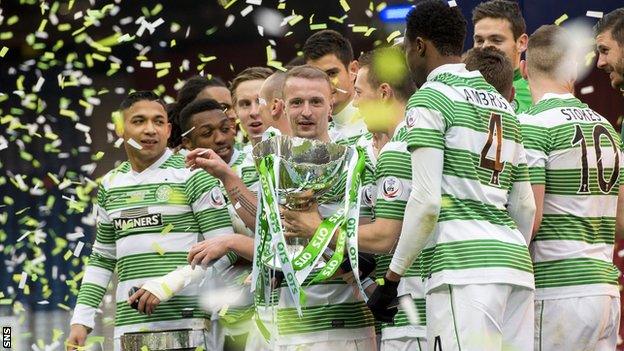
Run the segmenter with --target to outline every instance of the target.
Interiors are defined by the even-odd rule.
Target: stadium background
[[[114,148],[115,138],[110,116],[128,89],[153,89],[158,86],[173,98],[180,81],[201,71],[219,76],[228,81],[243,68],[275,61],[285,64],[296,56],[306,38],[316,30],[325,27],[340,31],[351,40],[356,54],[392,40],[393,32],[403,29],[403,21],[385,22],[380,19],[382,1],[353,0],[285,1],[254,0],[222,1],[117,1],[20,1],[0,1],[0,324],[24,321],[19,331],[24,337],[19,351],[33,344],[40,349],[63,340],[68,330],[68,307],[73,307],[83,261],[89,254],[94,232],[91,212],[88,179],[95,180],[125,157],[122,148]],[[566,21],[579,17],[593,25],[595,18],[586,17],[586,11],[608,12],[623,4],[615,0],[570,1],[544,0],[520,0],[529,33],[540,26],[567,17]],[[614,124],[618,131],[624,112],[624,98],[609,87],[607,74],[594,68],[577,86],[577,95]],[[94,334],[110,337],[113,303],[104,303],[104,319],[100,320]],[[134,23],[141,15],[155,29],[145,28],[143,35],[119,44],[114,31],[135,35],[141,24]],[[480,1],[456,0],[469,22],[466,48],[472,47],[471,9]],[[624,242],[619,242],[615,257],[616,264],[623,270],[624,262],[618,253]],[[154,67],[143,67],[137,58],[141,53]],[[388,7],[411,2],[387,0]],[[580,95],[580,89],[592,86],[593,92]],[[108,4],[119,6],[118,10],[106,9]],[[267,59],[267,46],[275,51]],[[278,26],[287,15],[288,25]],[[84,39],[84,32],[94,41]],[[86,22],[93,23],[81,31]]]

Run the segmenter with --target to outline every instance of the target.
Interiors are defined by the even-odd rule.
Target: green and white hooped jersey
[[[314,270],[301,286],[306,294],[306,302],[302,309],[303,315],[300,319],[297,313],[294,302],[287,287],[286,282],[282,282],[282,286],[276,292],[280,298],[275,300],[278,307],[276,312],[277,330],[277,345],[290,345],[335,340],[354,340],[374,337],[374,318],[363,299],[354,295],[354,287],[340,278],[331,279],[309,285],[316,275],[320,272],[320,268]],[[343,176],[324,198],[333,200],[333,202],[321,202],[318,209],[322,217],[326,218],[334,214],[338,209],[344,196],[346,179],[346,171]],[[366,161],[367,165],[362,185],[369,185],[362,189],[363,194],[361,204],[361,217],[372,216],[373,196],[370,192],[373,183],[374,167],[368,151]],[[259,311],[264,311],[267,304],[263,301],[263,297],[257,297],[256,305]]]
[[[374,210],[376,219],[384,218],[403,221],[406,205],[410,195],[412,174],[411,165],[411,156],[407,149],[407,129],[404,121],[397,126],[393,137],[380,151],[376,168],[376,200]],[[417,258],[401,279],[398,288],[398,296],[410,294],[417,312],[419,324],[415,325],[410,324],[405,311],[400,307],[393,324],[381,323],[382,340],[410,337],[411,338],[426,337],[426,327],[424,282],[422,278],[421,261]],[[377,256],[376,278],[382,278],[388,270],[392,254]]]
[[[548,299],[600,295],[619,296],[617,282],[618,270],[612,263],[617,202],[624,161],[621,149],[620,137],[608,121],[572,95],[547,94],[535,105],[520,117],[532,184],[545,184],[545,190],[542,223],[530,246],[534,266],[537,299]]]
[[[184,157],[167,150],[161,158],[141,173],[134,172],[127,161],[105,176],[99,189],[97,209],[98,219],[96,239],[87,265],[71,322],[93,327],[95,314],[115,270],[119,281],[116,292],[115,339],[125,333],[143,330],[157,330],[190,328],[203,329],[206,316],[197,301],[198,285],[191,284],[168,301],[161,304],[151,316],[140,314],[127,304],[128,291],[135,286],[140,286],[147,280],[163,276],[181,266],[187,265],[188,250],[197,242],[200,234],[205,238],[232,233],[232,228],[218,180],[202,170],[191,171],[185,167]]]
[[[448,64],[439,67],[430,73],[425,84],[408,100],[405,123],[408,129],[406,140],[409,153],[420,147],[441,149],[444,153],[443,172],[441,186],[441,209],[431,239],[422,252],[423,268],[427,277],[426,286],[427,291],[443,284],[485,284],[496,283],[511,284],[530,288],[534,287],[532,264],[525,239],[506,210],[510,190],[515,183],[529,181],[525,155],[519,123],[510,105],[482,76],[478,71],[467,71],[464,64]]]

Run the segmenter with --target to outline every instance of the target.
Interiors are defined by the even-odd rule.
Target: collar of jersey
[[[167,148],[161,157],[144,170],[140,172],[136,172],[131,167],[131,170],[132,174],[136,176],[148,173],[152,170],[157,169],[170,157],[174,154],[173,153],[169,148]]]
[[[573,94],[569,93],[561,94],[551,93],[547,93],[543,95],[538,102],[538,103],[544,100],[551,99],[574,99],[576,98]]]

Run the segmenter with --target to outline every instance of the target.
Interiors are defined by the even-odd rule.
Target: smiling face
[[[507,57],[511,62],[514,69],[518,68],[521,53],[526,50],[526,34],[521,35],[516,41],[514,37],[511,24],[508,20],[501,18],[483,18],[476,23],[474,29],[474,47],[494,47],[504,52]]]
[[[597,67],[605,71],[609,76],[612,87],[616,89],[624,89],[624,47],[621,47],[618,43],[612,36],[611,31],[608,30],[601,33],[596,36],[596,43],[598,54]]]
[[[142,100],[136,102],[123,111],[124,125],[123,137],[126,141],[132,139],[140,145],[141,149],[135,147],[126,142],[125,147],[126,151],[131,159],[137,159],[143,164],[150,164],[158,159],[164,152],[167,146],[167,141],[171,132],[171,125],[168,121],[167,114],[163,105],[156,101]]]
[[[234,144],[235,132],[233,121],[228,118],[222,110],[208,110],[194,114],[190,120],[190,129],[194,127],[190,134],[183,138],[182,142],[184,147],[189,150],[197,148],[210,148],[222,158],[225,162],[229,163],[232,157]]]
[[[267,126],[263,124],[259,109],[259,92],[264,80],[249,80],[239,84],[234,92],[235,100],[235,110],[237,115],[241,122],[241,126],[248,135],[250,139],[257,139],[261,138],[264,131],[266,130]]]
[[[329,117],[332,111],[331,100],[331,89],[327,81],[322,79],[311,79],[296,77],[287,78],[284,88],[286,111],[294,136],[311,139],[316,139],[324,141],[329,141],[328,130]]]
[[[351,100],[354,94],[354,82],[357,69],[357,62],[355,61],[351,62],[347,68],[340,59],[334,54],[328,54],[315,60],[308,60],[307,63],[312,66],[318,68],[327,74],[335,90],[333,97],[333,105],[334,113],[340,112]]]

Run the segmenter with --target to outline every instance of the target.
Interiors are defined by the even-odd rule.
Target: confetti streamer
[[[568,15],[564,13],[564,14],[560,16],[560,17],[555,20],[554,24],[559,25],[564,22],[564,21],[568,19]]]
[[[604,17],[603,16],[603,12],[601,11],[587,11],[586,14],[587,17],[600,18]]]
[[[131,146],[139,150],[143,149],[143,147],[137,142],[134,139],[130,138],[126,141],[130,146]]]
[[[580,89],[580,93],[583,95],[589,94],[594,92],[594,87],[592,86],[587,86]]]

